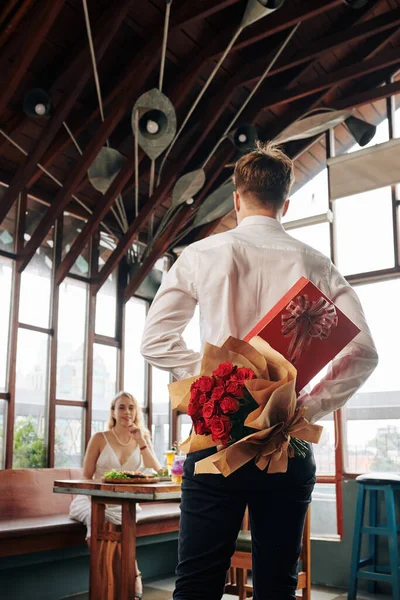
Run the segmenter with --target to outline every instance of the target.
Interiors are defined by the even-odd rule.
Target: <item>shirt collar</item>
[[[277,220],[273,218],[262,215],[253,215],[255,216],[250,216],[243,219],[237,227],[249,226],[258,225],[262,225],[281,230],[283,229],[282,224]]]

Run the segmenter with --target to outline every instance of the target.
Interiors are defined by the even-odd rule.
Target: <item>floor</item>
[[[160,580],[148,582],[144,589],[143,600],[171,600],[174,587],[174,578],[169,578]],[[344,590],[340,590],[329,588],[313,586],[311,596],[312,600],[347,600],[347,594]],[[388,600],[387,596],[376,595],[372,596],[367,594],[359,593],[356,600]],[[65,597],[59,600],[88,600],[88,594],[77,595]],[[237,596],[228,595],[224,595],[223,600],[237,600]]]

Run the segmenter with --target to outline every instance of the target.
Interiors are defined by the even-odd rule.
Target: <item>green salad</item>
[[[104,478],[109,479],[130,479],[130,478],[138,476],[138,474],[132,474],[134,473],[128,474],[127,472],[116,470],[118,469],[111,469],[111,470],[104,474]]]

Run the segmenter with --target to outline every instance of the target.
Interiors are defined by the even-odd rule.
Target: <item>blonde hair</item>
[[[115,409],[116,403],[120,398],[125,397],[129,398],[133,403],[135,407],[135,413],[134,424],[141,429],[144,435],[150,437],[150,433],[145,425],[144,420],[143,411],[135,397],[131,394],[124,391],[120,391],[113,399],[110,406],[110,415],[108,423],[108,429],[111,430],[116,425],[116,421],[112,413]]]
[[[240,158],[236,163],[233,178],[237,191],[250,203],[258,206],[263,205],[272,206],[278,209],[283,206],[290,193],[294,180],[294,174],[293,161],[276,145],[272,142],[263,143],[257,142],[256,149]]]

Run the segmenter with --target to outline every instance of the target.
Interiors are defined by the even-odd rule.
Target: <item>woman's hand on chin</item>
[[[145,446],[146,444],[143,433],[140,428],[135,425],[131,425],[130,430],[131,434],[138,444],[140,446]]]

